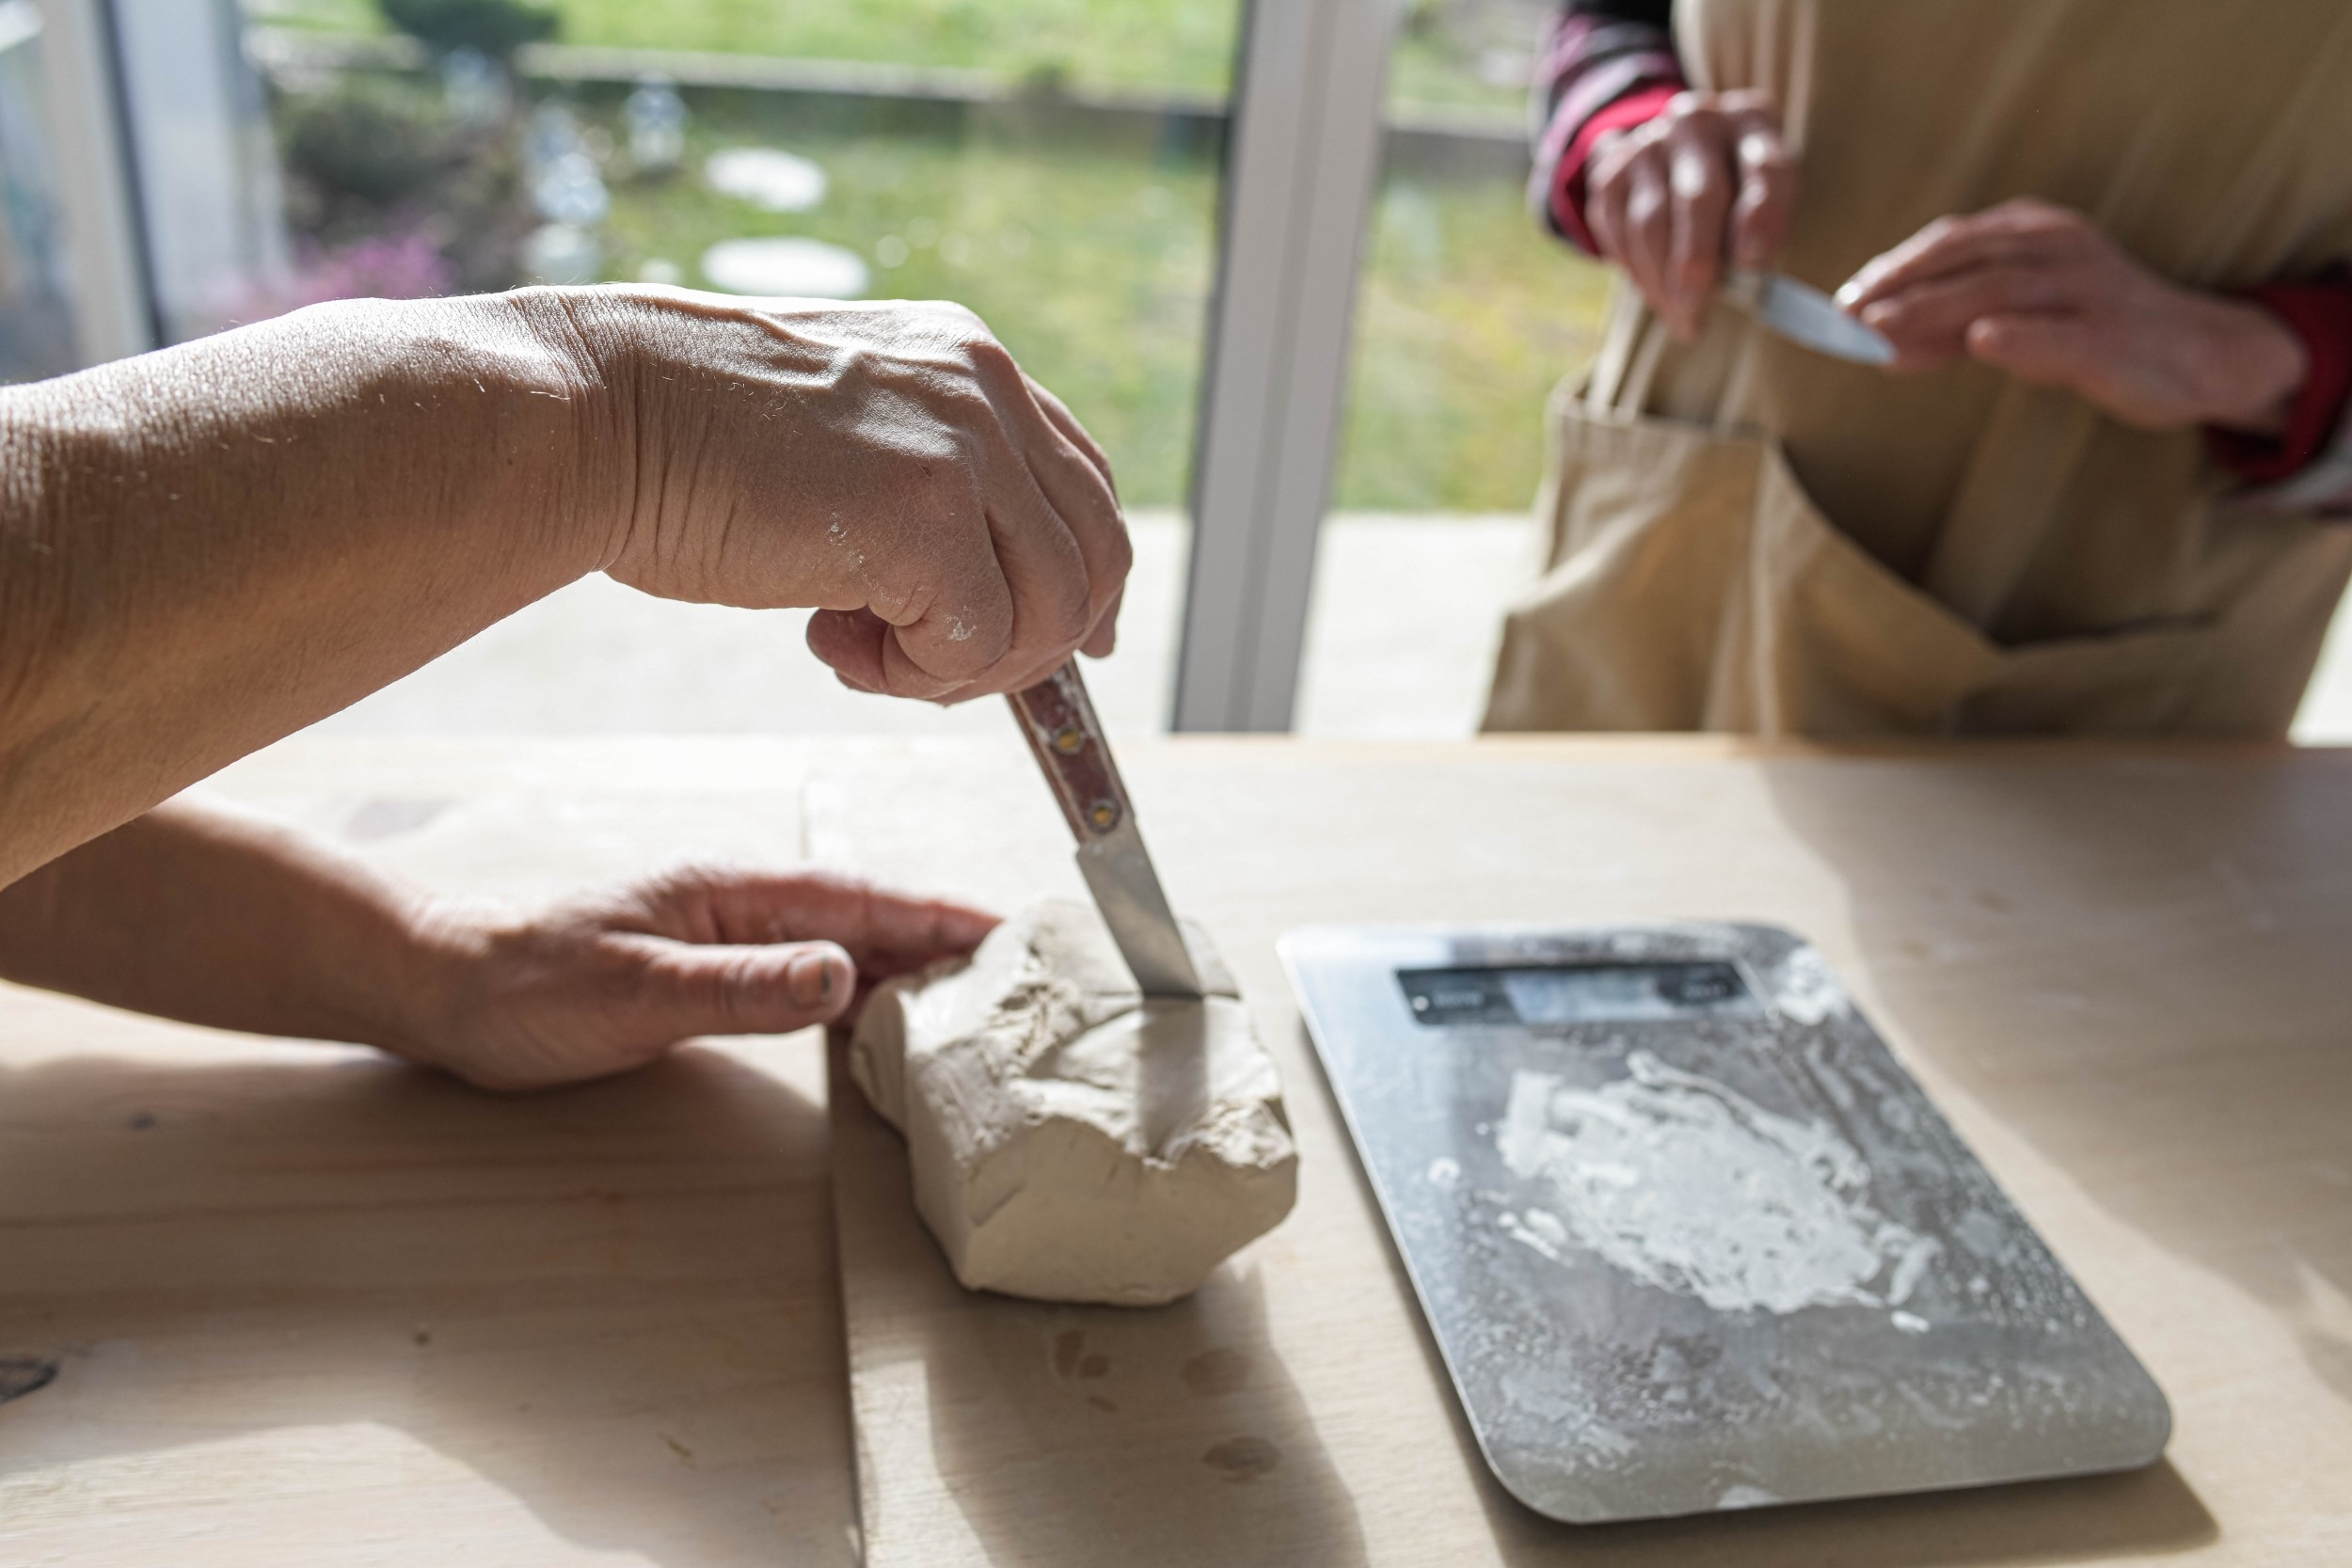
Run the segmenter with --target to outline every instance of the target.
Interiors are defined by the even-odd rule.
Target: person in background
[[[221,1028],[371,1044],[494,1089],[535,1088],[637,1067],[689,1036],[786,1031],[843,1017],[864,983],[974,947],[994,922],[983,911],[817,874],[695,869],[548,906],[511,910],[437,900],[286,829],[167,798],[236,758],[336,711],[568,581],[597,571],[656,595],[755,608],[814,606],[809,645],[853,688],[944,702],[1025,688],[1078,652],[1109,653],[1131,549],[1105,458],[1073,418],[957,306],[740,300],[668,289],[596,287],[427,301],[344,301],[0,395],[0,977]]]
[[[1847,0],[1570,0],[1539,71],[1534,205],[1559,237],[1624,269],[1622,290],[1595,365],[1551,404],[1548,569],[1509,612],[1485,724],[1490,729],[1708,729],[1776,734],[2285,734],[2352,565],[2352,434],[2344,416],[2352,374],[2352,9],[2328,0],[2282,0],[2249,13],[2191,0],[1987,0],[1907,6]],[[1841,363],[1784,341],[1716,299],[1728,266],[1776,269],[1827,290],[1897,348],[1889,369]]]

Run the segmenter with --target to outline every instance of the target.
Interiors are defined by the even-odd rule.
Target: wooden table
[[[1279,1463],[1232,1483],[1293,1563],[2013,1563],[2053,1561],[2347,1562],[2352,1538],[2352,754],[2230,750],[1763,751],[1713,741],[1588,739],[1404,749],[1216,740],[1133,747],[1127,767],[1174,897],[1216,930],[1285,1069],[1304,1161],[1298,1213],[1234,1263],[1262,1354],[1243,1404],[1285,1436]],[[830,1201],[824,1063],[812,1037],[700,1048],[634,1079],[523,1101],[494,1101],[350,1051],[213,1035],[0,987],[0,1563],[823,1563],[853,1560],[857,1507]],[[1592,923],[1677,915],[1768,918],[1804,931],[2169,1391],[2179,1425],[2168,1464],[2136,1476],[1581,1532],[1535,1520],[1483,1477],[1405,1294],[1274,963],[1272,937],[1309,920],[1505,919]],[[1002,900],[1066,885],[1050,803],[1007,744],[700,740],[293,744],[232,769],[220,792],[302,818],[423,879],[456,889],[540,892],[702,852],[839,860]],[[909,1537],[1007,1565],[1101,1561],[1121,1521],[994,1476],[970,1399],[925,1417],[946,1490]],[[1073,1427],[1071,1448],[1115,1451],[1120,1439]]]

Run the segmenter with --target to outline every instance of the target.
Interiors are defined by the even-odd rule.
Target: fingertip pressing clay
[[[869,1001],[850,1042],[850,1071],[876,1109],[906,1137],[916,1206],[964,1286],[1050,1301],[1155,1306],[1192,1292],[1229,1254],[1279,1223],[1295,1202],[1296,1160],[1273,1061],[1256,1037],[1235,987],[1197,927],[1185,927],[1209,995],[1200,1002],[1143,999],[1096,911],[1074,901],[1033,905],[996,928],[973,956],[884,983]]]

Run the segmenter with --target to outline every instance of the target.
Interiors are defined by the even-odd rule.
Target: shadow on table
[[[2337,1397],[2352,1403],[2352,1350],[2341,1307],[2352,1285],[2352,1050],[2345,1050],[2344,974],[2352,937],[2352,767],[2252,766],[2243,757],[2201,761],[2109,760],[2098,768],[2019,758],[1935,773],[1777,764],[1765,770],[1782,819],[1844,879],[1854,933],[1892,1024],[1966,1015],[1965,1042],[1906,1028],[1908,1046],[1932,1058],[2118,1219],[2263,1301],[2294,1334],[2313,1370]],[[1967,823],[1964,852],[1921,840],[1914,809],[1932,806],[1936,820]]]
[[[955,1329],[956,1352],[928,1361],[934,1461],[992,1563],[1017,1568],[1218,1564],[1218,1568],[1354,1568],[1367,1560],[1354,1507],[1324,1451],[1295,1386],[1266,1343],[1261,1280],[1254,1274],[1219,1276],[1192,1298],[1141,1314],[1121,1308],[1060,1307],[975,1295],[969,1323]],[[1025,1464],[1006,1464],[1007,1449],[1027,1457]]]
[[[860,1400],[883,1409],[919,1399],[900,1421],[882,1421],[860,1441],[869,1549],[878,1564],[968,1561],[967,1541],[998,1568],[1357,1568],[1366,1560],[1359,1519],[1292,1377],[1270,1345],[1262,1277],[1232,1261],[1185,1300],[1150,1309],[1050,1305],[962,1289],[914,1210],[904,1145],[866,1101],[836,1058],[832,1106],[835,1191]]]
[[[1905,1497],[1810,1504],[1614,1526],[1565,1526],[1534,1514],[1482,1474],[1482,1495],[1503,1561],[1511,1565],[1574,1564],[1579,1568],[1617,1568],[1622,1565],[1699,1568],[1716,1564],[1751,1568],[1849,1563],[1870,1568],[2006,1568],[2010,1565],[2093,1561],[2185,1551],[2217,1540],[2218,1527],[2169,1462],[2131,1474]]]
[[[391,1063],[352,1058],[162,1069],[146,1060],[75,1058],[0,1075],[0,1358],[55,1365],[56,1376],[0,1407],[0,1471],[215,1443],[292,1427],[389,1426],[474,1471],[573,1543],[656,1563],[847,1562],[853,1510],[821,1107],[743,1060],[694,1048],[630,1077],[526,1099],[499,1100]],[[335,1441],[309,1433],[254,1481],[260,1501],[278,1483],[314,1498],[349,1487],[370,1533],[423,1548],[448,1535],[435,1480],[333,1473]],[[365,1465],[380,1462],[382,1438],[359,1438]]]

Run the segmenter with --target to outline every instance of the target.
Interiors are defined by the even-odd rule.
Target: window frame
[[[1293,723],[1318,539],[1335,475],[1350,366],[1355,304],[1380,167],[1387,66],[1400,13],[1395,0],[1249,0],[1245,15],[1223,189],[1219,261],[1209,328],[1192,485],[1192,540],[1170,725],[1174,731],[1288,731]]]

